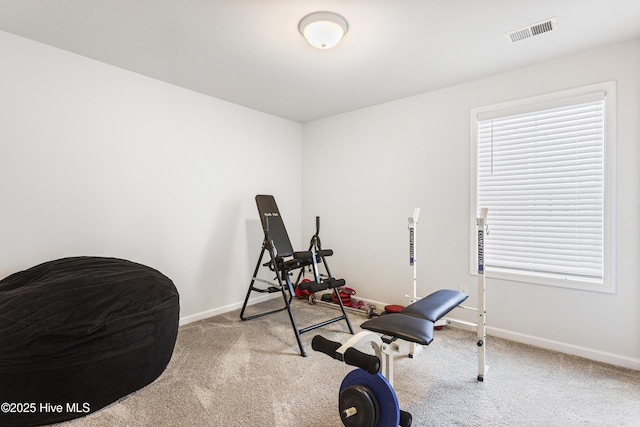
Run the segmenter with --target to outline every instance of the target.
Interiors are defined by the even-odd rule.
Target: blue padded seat
[[[399,313],[391,313],[368,320],[361,325],[362,328],[404,340],[410,342],[414,342],[423,345],[428,345],[433,341],[434,329],[434,323],[421,318],[416,317]]]
[[[0,402],[35,403],[35,411],[19,412],[0,412],[0,426],[29,426],[55,423],[79,417],[95,411],[151,383],[163,372],[171,357],[176,340],[179,316],[179,295],[172,281],[161,273],[149,267],[122,259],[94,257],[74,257],[47,262],[11,275],[0,281]],[[46,411],[41,405],[62,405],[62,411]]]
[[[400,311],[400,313],[426,319],[434,323],[452,310],[465,300],[467,299],[467,295],[459,291],[446,289],[436,291],[424,298],[417,301]]]
[[[426,346],[433,341],[434,323],[455,308],[469,297],[465,294],[456,290],[441,289],[417,301],[396,313],[392,313],[368,320],[361,324],[361,328]]]

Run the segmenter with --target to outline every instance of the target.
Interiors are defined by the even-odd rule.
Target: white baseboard
[[[179,326],[185,325],[190,323],[208,318],[242,308],[243,302],[239,302],[198,313],[187,316],[181,317],[179,321]],[[263,302],[281,295],[279,292],[277,295],[266,295],[253,298],[250,299],[248,305],[252,305],[258,303]]]
[[[561,342],[502,329],[487,326],[486,331],[487,335],[506,339],[517,342],[581,357],[592,360],[622,367],[635,370],[640,370],[640,359],[636,359],[620,355],[574,345]],[[490,355],[490,347],[487,347],[487,351]]]

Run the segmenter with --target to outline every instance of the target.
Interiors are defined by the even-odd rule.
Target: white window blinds
[[[599,283],[603,282],[604,230],[605,92],[599,92],[545,106],[511,111],[507,114],[494,111],[477,117],[477,206],[490,208],[490,235],[485,242],[485,262],[487,269]]]

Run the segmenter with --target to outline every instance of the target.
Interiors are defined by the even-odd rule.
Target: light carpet
[[[301,358],[286,311],[248,321],[240,321],[238,310],[180,327],[173,357],[165,372],[152,384],[95,413],[58,425],[63,427],[144,426],[220,426],[337,427],[342,425],[338,412],[338,394],[341,380],[353,368],[311,349],[311,339],[318,333],[341,343],[350,338],[344,321],[301,335],[309,357]],[[640,426],[640,372],[617,367],[492,337],[487,338],[487,363],[490,367],[484,382],[477,382],[477,352],[473,333],[446,327],[436,333],[433,344],[422,348],[415,358],[399,357],[395,360],[395,388],[401,408],[413,414],[413,426]],[[338,311],[325,305],[311,305],[302,300],[295,300],[293,306],[298,326],[303,327],[337,315]],[[252,311],[265,310],[283,303],[280,298],[249,307]],[[351,313],[350,318],[356,331],[366,317]]]

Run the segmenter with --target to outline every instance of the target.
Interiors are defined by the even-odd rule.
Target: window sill
[[[587,291],[611,294],[615,294],[615,286],[610,282],[595,279],[593,280],[586,279],[580,280],[548,274],[534,273],[519,273],[487,267],[484,274],[486,278],[503,280],[507,281],[554,287]],[[477,272],[473,272],[472,275],[477,275]]]

